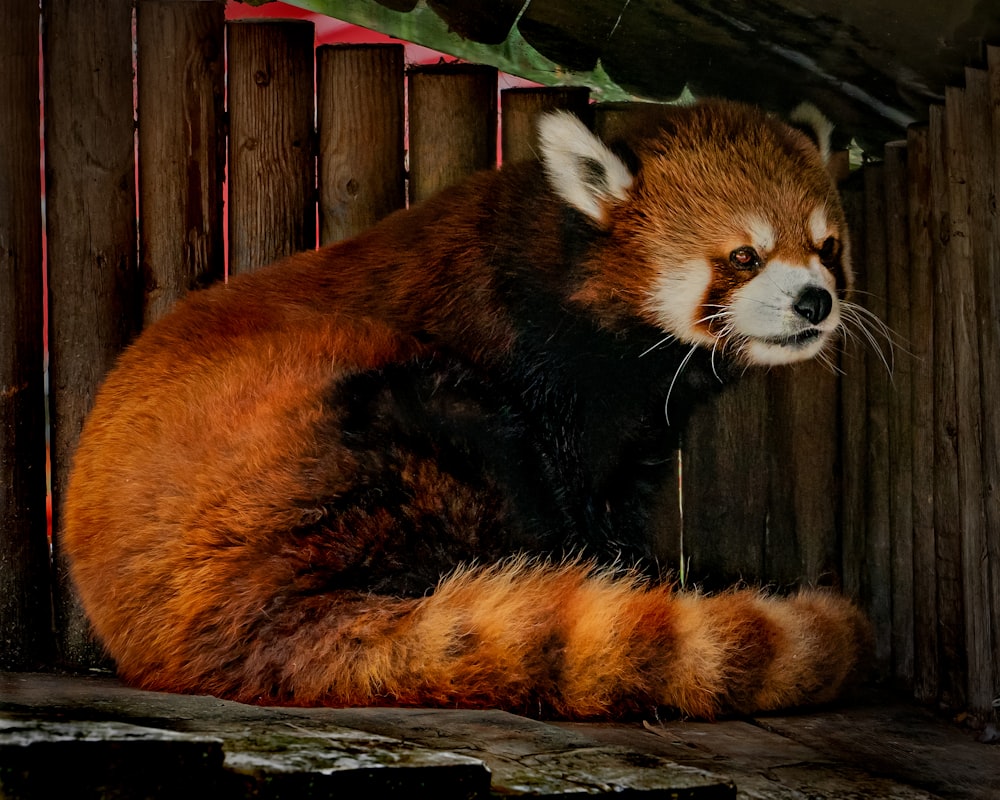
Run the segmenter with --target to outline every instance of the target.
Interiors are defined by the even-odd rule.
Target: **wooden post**
[[[907,145],[909,262],[910,282],[910,350],[912,354],[912,484],[914,612],[914,693],[921,701],[933,701],[937,696],[939,679],[937,657],[938,641],[937,593],[934,516],[934,280],[935,249],[940,245],[933,235],[931,220],[931,176],[928,127],[920,126],[908,130]]]
[[[971,487],[960,473],[960,481],[969,493],[966,502],[971,519],[963,524],[963,569],[965,577],[966,644],[968,656],[968,704],[974,709],[986,712],[999,692],[997,656],[992,647],[992,618],[988,538],[998,536],[1000,521],[1000,421],[996,409],[1000,385],[1000,244],[994,236],[993,224],[998,187],[994,182],[993,160],[996,147],[992,127],[992,106],[987,72],[971,69],[966,70],[966,87],[957,108],[964,134],[965,188],[968,240],[967,287],[962,294],[970,317],[962,321],[977,347],[964,367],[974,374],[964,381],[965,388],[979,390],[968,404],[970,421],[962,447],[970,447],[960,460],[973,475]],[[959,402],[966,406],[960,387]]]
[[[544,87],[508,89],[501,92],[501,145],[503,162],[507,163],[537,158],[538,152],[536,125],[539,115],[547,111],[562,109],[570,111],[589,124],[589,89],[585,87]]]
[[[60,519],[59,509],[75,444],[100,382],[122,348],[139,329],[142,309],[141,286],[137,265],[132,60],[132,3],[128,0],[49,0],[43,5],[46,187],[50,328],[50,363],[56,615],[64,660],[82,667],[99,661],[101,650],[90,640],[88,624],[70,587],[65,558],[59,545]]]
[[[634,117],[639,111],[638,104],[625,102],[599,102],[593,108],[593,126],[596,133],[605,141],[611,141],[625,133]]]
[[[838,376],[832,367],[821,359],[774,370],[766,376],[768,397],[771,406],[769,430],[764,440],[773,450],[774,467],[770,474],[768,529],[763,573],[778,584],[841,585],[837,462],[838,458]]]
[[[987,536],[987,583],[991,613],[991,644],[994,657],[994,679],[1000,679],[1000,536],[996,535],[1000,522],[997,518],[997,507],[1000,502],[1000,487],[993,483],[987,487],[990,495],[987,507],[988,530],[994,533]],[[992,181],[994,196],[1000,193],[1000,47],[988,47],[989,81],[989,94],[992,111],[990,130],[992,145],[988,150],[993,153],[992,166]],[[1000,266],[996,263],[1000,256],[1000,218],[994,213],[991,218],[990,233],[992,244],[992,259],[993,270],[990,276],[992,282],[991,295],[995,301],[1000,290]],[[984,384],[984,391],[997,391],[991,376]],[[995,405],[990,407],[992,414],[990,424],[994,429],[998,424]],[[984,448],[988,444],[984,436]],[[992,351],[994,361],[996,351]]]
[[[867,388],[867,455],[864,468],[866,529],[864,556],[862,564],[862,595],[870,612],[875,629],[875,657],[878,670],[883,676],[891,670],[892,578],[889,485],[889,396],[892,389],[890,376],[883,358],[893,367],[894,357],[882,342],[877,342],[883,353],[869,351],[864,359]],[[870,163],[864,171],[865,215],[865,262],[866,308],[881,321],[887,319],[887,256],[885,186],[884,166]]]
[[[313,140],[314,30],[312,23],[301,21],[232,20],[227,27],[229,122],[229,271],[233,274],[249,271],[298,251],[315,248],[315,166]]]
[[[356,235],[393,211],[405,206],[404,121],[404,51],[402,45],[342,45],[319,47],[317,58],[318,89],[319,191],[320,243],[324,245]]]
[[[410,203],[419,202],[478,170],[495,167],[497,152],[497,73],[494,68],[459,64],[448,64],[414,68],[409,73]]]
[[[954,343],[955,283],[952,273],[952,253],[946,145],[945,110],[940,106],[931,106],[929,120],[930,128],[932,232],[941,247],[936,253],[934,277],[934,522],[936,551],[939,682],[939,698],[956,707],[964,705],[966,664],[964,641],[963,577],[962,573],[959,477],[957,454],[958,424]]]
[[[738,385],[726,390],[710,404],[699,407],[694,413],[684,433],[681,457],[683,473],[683,535],[685,556],[690,559],[690,572],[695,582],[717,590],[740,579],[757,580],[765,578],[764,562],[767,534],[771,453],[765,448],[770,426],[767,376],[761,371],[749,371]],[[718,487],[732,487],[721,493]]]
[[[846,337],[841,364],[841,468],[842,569],[844,589],[852,598],[863,599],[862,582],[863,568],[867,555],[866,550],[868,521],[865,502],[867,442],[868,438],[866,359],[866,345],[858,335]],[[843,184],[841,195],[849,231],[851,259],[855,277],[855,289],[851,301],[865,306],[867,300],[866,247],[863,175],[858,171]]]
[[[910,350],[910,290],[911,264],[909,253],[907,190],[907,151],[904,142],[890,142],[885,148],[885,208],[887,257],[886,298],[886,322],[896,338],[892,378],[888,396],[888,479],[890,516],[892,667],[894,676],[910,686],[913,680],[914,614],[912,443],[913,436],[911,391],[913,359]]]
[[[0,365],[0,643],[0,669],[37,669],[47,657],[51,639],[50,587],[46,527],[46,505],[41,198],[38,81],[38,36],[39,14],[37,3],[2,3],[0,19],[0,119],[0,187],[0,290]]]
[[[225,168],[224,93],[224,3],[217,0],[140,0],[137,10],[137,52],[140,262],[145,284],[144,325],[154,322],[188,291],[222,278],[225,271],[222,220],[222,182]]]
[[[953,359],[957,400],[957,442],[960,524],[961,602],[964,613],[964,646],[966,651],[965,696],[963,704],[972,703],[982,708],[989,707],[995,686],[983,687],[980,682],[987,678],[983,656],[989,662],[989,632],[983,629],[978,607],[985,594],[981,555],[985,548],[985,518],[981,453],[981,418],[979,329],[971,242],[972,236],[969,202],[970,164],[964,109],[967,98],[964,90],[947,86],[945,111],[950,230],[948,258],[953,304]]]

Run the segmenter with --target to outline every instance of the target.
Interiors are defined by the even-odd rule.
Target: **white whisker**
[[[896,346],[907,352],[902,346],[900,339],[888,326],[884,321],[864,306],[847,301],[841,303],[842,315],[842,328],[846,338],[855,341],[862,341],[868,344],[877,355],[891,378],[894,371],[895,352]],[[883,341],[888,350],[887,356]]]
[[[668,334],[668,335],[651,346],[641,353],[638,357],[641,358],[645,356],[664,345],[677,338],[674,334]]]
[[[668,389],[664,405],[664,412],[667,425],[670,426],[669,409],[669,404],[671,395],[676,382],[681,373],[695,353],[699,346],[695,343],[689,350],[683,359],[675,372]]]

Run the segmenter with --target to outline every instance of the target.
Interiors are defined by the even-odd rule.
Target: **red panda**
[[[567,718],[612,718],[667,707],[699,717],[829,701],[858,666],[868,631],[861,613],[843,598],[813,590],[783,599],[745,590],[704,597],[645,578],[652,500],[666,479],[665,457],[692,406],[747,365],[782,364],[816,356],[836,337],[851,276],[844,215],[818,146],[797,129],[756,109],[722,100],[661,111],[612,147],[567,113],[550,113],[539,122],[540,160],[480,174],[348,241],[305,253],[187,297],[128,348],[100,391],[80,439],[65,502],[63,543],[85,611],[124,679],[141,687],[267,704],[492,707]]]

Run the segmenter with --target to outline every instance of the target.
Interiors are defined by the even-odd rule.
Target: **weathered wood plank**
[[[587,736],[587,725],[573,730],[497,711],[434,711],[383,709],[330,710],[323,715],[339,725],[401,738],[424,746],[444,748],[480,757],[492,771],[492,794],[503,796],[546,797],[629,793],[644,797],[697,798],[735,798],[735,791],[731,781],[704,768],[678,764],[647,749],[605,746]],[[315,720],[318,712],[304,712]]]
[[[227,26],[229,141],[229,273],[247,272],[298,251],[316,247],[315,171],[313,123],[314,85],[314,26],[302,20],[264,21],[252,20],[230,21]]]
[[[1000,536],[994,535],[1000,528],[1000,521],[997,516],[1000,505],[1000,487],[994,483],[985,487],[988,493],[987,508],[988,531],[995,532],[987,537],[987,585],[989,593],[992,622],[991,633],[992,651],[994,655],[994,675],[1000,679]],[[989,47],[988,52],[990,105],[992,109],[991,128],[992,143],[988,150],[993,153],[992,166],[992,182],[994,198],[1000,194],[1000,47]],[[991,286],[989,292],[995,303],[1000,293],[1000,213],[995,202],[989,204],[990,211],[991,271],[988,276]],[[995,400],[998,391],[991,376],[985,386]],[[990,426],[994,431],[997,424],[997,412],[995,406],[991,406]],[[986,355],[995,361],[997,357],[995,349]],[[990,444],[984,439],[984,448]]]
[[[8,718],[0,716],[0,795],[7,800],[33,800],[52,797],[72,797],[86,800],[113,797],[144,797],[219,796],[222,758],[222,742],[216,738],[184,734],[113,721],[87,721],[83,722]]]
[[[409,199],[412,204],[421,201],[478,170],[495,167],[497,155],[497,72],[493,68],[474,65],[447,64],[413,68],[408,73],[410,165]]]
[[[841,580],[837,498],[838,428],[838,375],[824,354],[819,360],[778,369],[767,376],[771,420],[765,444],[773,448],[774,467],[770,477],[766,548],[764,554],[764,574],[769,581],[785,584],[840,585]]]
[[[145,287],[143,321],[146,326],[160,317],[186,292],[224,277],[223,210],[222,184],[225,170],[224,69],[224,3],[217,0],[140,0],[137,7],[137,63],[140,261]]]
[[[842,568],[844,590],[856,599],[862,597],[862,572],[865,561],[868,521],[865,508],[865,477],[868,431],[866,366],[866,344],[856,329],[856,323],[849,323],[841,363],[841,404]],[[857,174],[844,183],[841,194],[850,234],[851,258],[855,275],[855,291],[850,301],[863,306],[867,301],[864,197],[860,181],[861,175]]]
[[[395,792],[400,796],[439,798],[485,797],[492,788],[492,795],[538,797],[631,793],[642,797],[734,798],[732,781],[700,768],[677,765],[654,752],[606,746],[583,735],[503,712],[402,709],[321,709],[263,708],[202,697],[172,695],[131,689],[107,678],[66,678],[48,675],[0,675],[0,719],[42,719],[57,713],[61,721],[83,723],[94,718],[214,738],[223,742],[224,766],[232,779],[220,783],[219,797],[298,797],[359,796],[361,791]]]
[[[841,765],[857,765],[871,772],[931,793],[935,796],[987,800],[1000,796],[1000,748],[983,745],[963,731],[944,723],[926,710],[911,706],[888,703],[876,708],[859,706],[816,714],[759,717],[756,722],[767,730],[822,752],[829,760]],[[870,797],[898,795],[871,793]]]
[[[132,3],[128,0],[54,0],[44,4],[44,81],[47,249],[49,287],[50,365],[56,617],[65,661],[82,666],[101,661],[101,650],[90,639],[88,624],[70,586],[65,559],[60,546],[60,503],[67,481],[72,453],[100,382],[118,354],[140,327],[142,305],[140,276],[137,263],[132,60]]]
[[[895,775],[873,774],[862,761],[836,759],[820,744],[808,745],[750,722],[734,721],[719,723],[676,721],[630,726],[603,724],[568,723],[559,725],[609,745],[615,745],[643,752],[656,752],[680,764],[714,771],[730,777],[735,783],[739,800],[843,800],[847,798],[895,798],[899,800],[932,800],[935,796],[909,784],[905,773]]]
[[[950,205],[946,156],[945,109],[940,106],[931,106],[929,119],[930,133],[932,231],[940,246],[935,250],[934,291],[934,509],[939,674],[939,697],[948,704],[964,706],[966,665],[964,646],[964,621],[958,456],[958,419],[954,346],[955,282],[952,273]]]
[[[683,435],[682,461],[683,481],[683,543],[685,560],[690,562],[690,575],[694,582],[715,590],[744,579],[753,582],[770,579],[763,573],[767,537],[771,451],[767,448],[773,436],[769,411],[767,375],[763,371],[747,372],[738,384],[695,411]]]
[[[5,120],[0,126],[0,342],[5,343],[0,349],[0,630],[4,639],[0,652],[0,670],[40,666],[50,648],[50,592],[46,512],[45,440],[41,201],[38,76],[39,63],[38,40],[39,9],[34,4],[21,2],[0,5],[0,119]]]
[[[914,616],[913,501],[912,472],[913,468],[912,381],[913,356],[910,350],[911,330],[910,316],[911,300],[907,191],[908,183],[906,142],[891,142],[885,146],[885,193],[887,266],[886,289],[886,322],[896,338],[891,387],[888,396],[888,487],[889,491],[891,570],[891,628],[892,674],[907,685],[912,685],[914,672]]]
[[[883,675],[890,674],[892,657],[892,565],[889,470],[889,396],[892,389],[889,371],[894,367],[894,359],[891,353],[875,351],[884,343],[876,341],[865,356],[867,391],[867,451],[864,471],[866,516],[867,520],[862,572],[862,592],[875,629],[875,658],[878,671]],[[864,171],[865,215],[865,305],[874,316],[883,321],[887,318],[887,256],[885,182],[884,165],[874,163],[866,166]]]
[[[585,122],[589,121],[589,89],[585,87],[567,87],[548,87],[508,89],[501,92],[501,139],[502,161],[507,163],[538,158],[538,149],[536,125],[538,116],[544,112],[559,109],[571,111]]]
[[[982,400],[980,390],[980,358],[979,327],[972,243],[973,235],[970,205],[971,162],[965,109],[968,99],[966,90],[948,87],[946,91],[946,151],[951,231],[948,260],[954,309],[953,346],[956,381],[958,433],[957,443],[960,514],[960,549],[964,619],[965,679],[965,702],[981,709],[988,708],[993,696],[988,619],[988,614],[981,554],[985,548],[985,511],[983,503],[982,442]]]
[[[909,129],[907,143],[909,260],[910,264],[910,350],[912,354],[912,475],[914,615],[914,693],[920,700],[929,701],[936,698],[938,689],[938,635],[934,511],[934,279],[935,250],[938,241],[933,234],[931,222],[931,188],[929,134],[927,125]]]
[[[341,45],[320,47],[317,52],[318,152],[320,245],[352,237],[406,204],[404,149],[404,51],[402,45]]]
[[[970,525],[963,525],[963,569],[965,573],[966,640],[969,665],[968,704],[977,711],[986,712],[999,692],[997,656],[992,645],[992,617],[988,546],[989,531],[1000,532],[1000,453],[1000,414],[996,413],[1000,388],[1000,291],[996,276],[1000,275],[1000,249],[993,231],[998,186],[994,182],[994,142],[988,73],[970,68],[966,73],[966,85],[958,111],[962,118],[966,175],[969,286],[963,294],[972,317],[966,323],[978,349],[968,356],[976,362],[966,364],[966,368],[974,372],[974,381],[967,381],[969,390],[976,387],[980,393],[973,399],[974,425],[968,445],[971,449],[964,461],[976,476],[969,490],[979,492],[970,501],[975,516]]]

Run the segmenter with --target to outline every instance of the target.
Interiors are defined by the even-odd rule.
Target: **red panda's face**
[[[850,284],[848,241],[841,205],[818,150],[804,135],[752,109],[728,104],[708,104],[674,112],[660,133],[634,147],[638,167],[630,171],[611,153],[588,152],[584,154],[591,192],[584,182],[561,189],[552,160],[546,165],[557,192],[608,231],[608,246],[581,295],[593,306],[607,297],[681,342],[711,348],[744,362],[767,365],[788,363],[814,357],[831,341],[841,324],[841,301]]]

